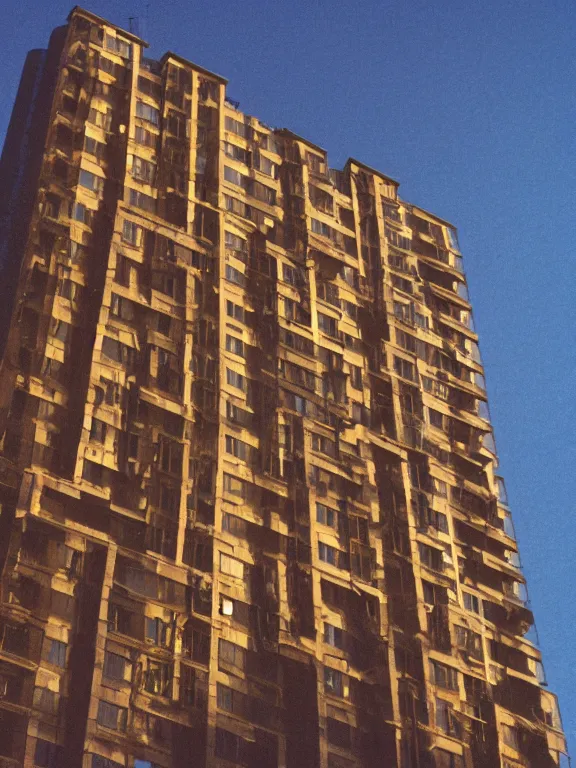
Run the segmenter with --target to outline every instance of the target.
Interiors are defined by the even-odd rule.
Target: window
[[[53,336],[60,341],[66,343],[68,339],[71,327],[69,323],[53,318],[51,322],[51,326],[50,330]]]
[[[84,461],[82,478],[94,485],[101,486],[104,484],[104,470],[103,465],[86,460]]]
[[[106,49],[115,53],[124,58],[130,58],[131,54],[131,44],[120,38],[106,35],[105,43]]]
[[[96,193],[100,193],[103,189],[104,179],[88,171],[81,169],[79,177],[79,185]]]
[[[105,422],[95,418],[93,418],[91,423],[90,434],[90,440],[95,442],[104,443],[106,435],[106,430],[107,426]]]
[[[243,441],[226,434],[226,452],[240,459],[245,460],[249,460],[251,446]]]
[[[321,561],[337,567],[338,565],[338,559],[339,551],[335,548],[322,542],[319,542],[319,558]]]
[[[227,334],[226,337],[226,351],[227,351],[240,356],[243,357],[245,356],[244,347],[244,343],[242,340]]]
[[[470,657],[479,661],[482,661],[484,656],[481,635],[467,628],[460,626],[454,626],[455,634],[456,644],[459,649],[466,652]]]
[[[143,229],[135,223],[128,220],[123,220],[122,241],[126,243],[137,247],[141,245],[142,241]]]
[[[91,137],[86,136],[84,142],[84,151],[88,154],[92,155],[98,159],[102,159],[104,155],[105,148],[105,144],[102,143]]]
[[[182,470],[183,450],[182,444],[161,436],[159,444],[159,467],[164,471],[172,474],[181,475]]]
[[[338,513],[336,510],[332,509],[321,503],[316,503],[316,519],[318,523],[334,528],[337,528],[338,518]]]
[[[132,165],[132,176],[138,180],[148,184],[153,184],[155,176],[156,168],[156,164],[134,155]]]
[[[221,638],[219,640],[219,653],[218,657],[219,661],[219,668],[233,667],[239,670],[244,670],[246,665],[246,650],[240,646]]]
[[[240,715],[246,715],[248,708],[247,696],[240,692],[219,683],[217,685],[217,707],[225,711]]]
[[[432,408],[428,408],[429,418],[430,424],[434,427],[443,430],[446,428],[445,421],[446,418],[443,413]]]
[[[162,91],[160,83],[156,83],[156,82],[146,77],[138,76],[137,87],[140,92],[144,94],[152,97],[158,100],[162,99],[161,98],[161,91]]]
[[[229,142],[224,142],[224,151],[227,156],[235,160],[237,160],[243,163],[248,164],[250,159],[250,154],[247,150]]]
[[[396,374],[410,381],[416,381],[416,369],[414,364],[402,358],[394,356],[394,370]]]
[[[462,755],[457,754],[441,749],[435,749],[434,752],[435,768],[464,768],[464,763]]]
[[[432,682],[437,686],[456,691],[458,688],[458,670],[435,661],[430,660],[430,674]]]
[[[183,635],[183,641],[182,650],[185,655],[193,660],[203,664],[208,664],[210,655],[210,636],[205,630],[202,624],[202,628],[195,626],[192,622],[188,622]]]
[[[357,390],[363,390],[362,375],[362,367],[351,364],[349,365],[350,373],[350,382],[352,387]]]
[[[154,316],[156,329],[159,333],[165,336],[170,336],[172,325],[172,318],[168,315],[164,313],[158,312]]]
[[[99,703],[97,718],[97,723],[102,726],[110,729],[124,731],[126,727],[127,711],[125,708],[117,706],[108,702],[101,700]]]
[[[172,678],[172,668],[170,664],[153,661],[148,658],[148,663],[147,668],[144,674],[143,683],[143,688],[149,693],[157,695],[169,696]]]
[[[275,179],[277,175],[277,165],[266,157],[258,153],[255,157],[254,167],[261,172]]]
[[[228,166],[224,166],[224,179],[227,181],[243,188],[246,186],[248,180],[246,176],[245,176],[237,170],[232,168]]]
[[[311,217],[311,228],[312,232],[316,233],[328,238],[331,238],[333,234],[333,229],[327,224],[321,221]]]
[[[448,487],[446,482],[437,478],[431,478],[433,487],[433,490],[436,495],[443,498],[447,498],[448,494]]]
[[[481,614],[481,607],[479,598],[477,596],[464,591],[462,592],[464,608],[470,611],[479,615]]]
[[[228,281],[240,286],[244,286],[246,281],[245,275],[241,272],[235,268],[228,264],[226,264],[225,271],[225,277]]]
[[[326,164],[324,158],[308,151],[306,155],[306,160],[309,167],[313,172],[323,175],[326,169]]]
[[[86,208],[86,206],[80,203],[76,202],[73,207],[72,212],[72,218],[75,220],[85,224],[90,224],[92,217],[92,211]]]
[[[349,749],[352,747],[352,727],[347,723],[328,717],[326,721],[327,729],[326,727],[328,742],[340,748]],[[351,767],[357,764],[350,762],[349,764]],[[331,764],[329,759],[329,768],[331,768]],[[348,760],[344,765],[349,762]]]
[[[245,316],[243,307],[234,303],[231,301],[227,300],[226,305],[227,315],[237,321],[244,322],[244,318]]]
[[[63,668],[66,666],[66,661],[67,645],[60,641],[51,638],[47,658],[47,662],[56,666]]]
[[[443,570],[443,554],[441,550],[431,547],[420,542],[419,545],[420,559],[422,564],[427,567],[434,570],[441,571]]]
[[[294,286],[298,285],[300,281],[298,279],[299,275],[299,271],[295,268],[285,263],[282,266],[282,272],[283,280],[290,285]]]
[[[216,741],[215,750],[216,756],[225,760],[238,764],[247,765],[247,759],[249,755],[248,743],[238,735],[217,727],[216,730]]]
[[[103,356],[129,367],[133,366],[135,355],[135,350],[105,335],[102,345],[102,352]]]
[[[170,625],[161,619],[156,617],[146,617],[145,624],[145,638],[148,643],[161,647],[169,647],[171,638]]]
[[[131,663],[127,661],[124,656],[106,651],[105,655],[103,671],[104,677],[111,679],[124,681],[126,678],[126,668]]]
[[[106,131],[110,131],[112,123],[112,110],[108,108],[105,112],[95,108],[89,108],[88,122]]]
[[[246,385],[246,380],[244,376],[228,368],[227,367],[226,372],[227,384],[243,391],[245,391]]]
[[[502,724],[501,727],[502,739],[504,744],[512,748],[512,749],[519,750],[519,737],[518,728],[511,726],[507,724]]]
[[[138,100],[136,103],[136,116],[151,123],[156,126],[158,126],[160,122],[160,114],[158,109]]]
[[[136,126],[135,131],[135,139],[136,143],[149,147],[155,147],[157,139],[157,135],[148,130],[141,126]]]
[[[344,649],[344,633],[342,629],[325,622],[324,625],[324,642],[327,644],[339,649]]]
[[[435,706],[435,720],[436,726],[446,734],[457,738],[461,738],[461,728],[458,720],[454,713],[453,705],[449,702],[436,697]]]
[[[390,244],[399,248],[406,250],[411,250],[411,242],[410,238],[402,235],[395,230],[387,227],[385,229],[385,234],[387,239]]]
[[[317,281],[317,297],[334,306],[340,308],[339,289],[333,282],[321,282]]]
[[[431,527],[443,533],[449,532],[447,515],[431,508],[425,495],[418,495],[413,501],[413,506],[419,527],[424,529]]]
[[[417,326],[423,329],[428,329],[428,318],[424,315],[415,310],[414,313],[414,320]]]
[[[221,552],[220,555],[220,572],[240,579],[244,579],[244,563]]]
[[[342,698],[348,698],[349,694],[349,688],[348,677],[339,671],[325,666],[324,669],[324,688],[326,693],[341,697]]]
[[[402,216],[400,211],[398,207],[394,205],[384,203],[383,208],[384,216],[398,223],[402,223]]]
[[[230,250],[237,252],[245,253],[247,250],[247,245],[246,240],[238,236],[233,233],[226,231],[225,234],[225,247]]]
[[[407,279],[393,274],[391,278],[392,285],[396,288],[406,293],[412,294],[413,290],[413,285],[411,281]]]
[[[60,768],[63,762],[63,747],[57,744],[38,738],[36,741],[34,760],[34,765],[40,768]]]
[[[165,483],[161,483],[159,489],[159,496],[158,505],[160,509],[167,513],[172,517],[176,517],[179,513],[180,499],[180,489],[171,486]]]
[[[337,319],[320,312],[318,312],[318,326],[320,330],[333,337],[337,337],[338,333],[338,324]]]
[[[133,189],[129,189],[129,204],[149,212],[156,212],[156,199],[137,190]]]
[[[333,457],[336,455],[336,445],[334,441],[322,435],[312,434],[312,450]]]
[[[232,132],[239,136],[246,138],[250,138],[252,131],[251,127],[229,116],[225,116],[225,130]]]

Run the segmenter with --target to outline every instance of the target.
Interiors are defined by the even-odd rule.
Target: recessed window
[[[142,241],[142,235],[143,231],[142,228],[133,222],[125,219],[123,223],[122,238],[123,242],[127,243],[134,246],[139,246]]]
[[[132,176],[138,180],[148,184],[153,184],[156,171],[156,164],[134,155],[132,163]]]
[[[242,460],[248,460],[250,453],[250,445],[241,440],[240,440],[229,435],[226,435],[225,441],[226,445],[226,452]]]
[[[227,299],[226,305],[227,311],[227,315],[237,321],[244,322],[244,318],[245,316],[243,307],[228,300]]]
[[[245,356],[244,347],[244,342],[236,337],[226,334],[226,349],[227,351],[237,355],[243,357]]]
[[[474,613],[479,614],[481,613],[481,605],[480,600],[477,596],[472,594],[468,592],[462,592],[464,608]]]
[[[106,44],[106,49],[115,53],[123,58],[130,58],[131,54],[131,44],[120,38],[109,35],[106,35],[105,46]]]
[[[51,638],[47,657],[48,664],[49,663],[62,668],[66,667],[67,644]]]
[[[436,661],[430,660],[430,674],[433,684],[451,690],[458,690],[458,671],[453,668]]]
[[[226,370],[227,384],[243,391],[245,391],[246,385],[246,380],[244,376],[231,369],[227,368]]]
[[[324,625],[324,642],[327,644],[339,649],[344,649],[344,631],[340,628],[325,622]]]
[[[228,264],[226,264],[225,271],[225,277],[228,281],[240,286],[244,286],[246,281],[245,275],[241,272],[235,268]]]
[[[136,116],[151,123],[156,126],[158,126],[160,122],[160,115],[159,110],[141,101],[136,101]]]
[[[117,706],[108,702],[101,700],[99,703],[97,719],[98,725],[114,730],[124,731],[126,729],[127,711],[125,708]]]
[[[318,523],[334,528],[337,528],[338,515],[337,511],[320,503],[316,503],[316,518]]]
[[[105,652],[103,673],[106,678],[117,680],[126,680],[126,668],[129,663],[123,656],[109,652]]]
[[[504,744],[516,750],[520,749],[519,748],[519,741],[518,728],[506,724],[502,724],[501,728],[502,738]]]
[[[326,544],[320,541],[318,547],[319,555],[319,559],[323,562],[327,563],[334,566],[338,566],[338,556],[339,552],[336,548]]]
[[[416,368],[414,364],[409,361],[399,357],[394,356],[394,369],[397,375],[410,381],[416,381]]]
[[[337,670],[324,666],[324,687],[326,693],[345,698],[349,697],[349,686],[348,677],[338,670]]]
[[[240,646],[224,639],[220,638],[219,641],[219,650],[218,659],[220,668],[226,668],[227,665],[243,671],[246,665],[246,650]]]
[[[446,418],[444,414],[439,411],[432,408],[428,409],[429,414],[429,418],[431,426],[443,430],[445,429],[445,424]]]
[[[96,193],[100,193],[103,189],[104,179],[90,172],[85,170],[81,170],[79,178],[79,185],[92,191]]]

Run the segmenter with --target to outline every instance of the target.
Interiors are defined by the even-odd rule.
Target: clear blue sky
[[[332,167],[340,167],[350,154],[400,180],[402,197],[442,216],[458,226],[487,376],[491,408],[503,473],[506,479],[549,683],[559,695],[565,728],[576,751],[576,697],[575,631],[576,447],[574,320],[569,307],[576,305],[576,179],[574,159],[576,118],[576,3],[568,0],[454,0],[434,3],[417,0],[291,0],[284,2],[205,0],[164,0],[149,4],[147,33],[152,58],[170,49],[230,79],[228,95],[241,101],[241,109],[276,127],[288,127],[328,150]],[[0,81],[0,139],[4,133],[27,49],[45,46],[51,28],[63,22],[72,6],[62,0],[17,2],[5,0],[0,39],[4,73]],[[144,18],[146,0],[93,0],[86,8],[127,28],[129,15]]]

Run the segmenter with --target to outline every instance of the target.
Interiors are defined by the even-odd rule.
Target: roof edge
[[[104,24],[118,31],[128,39],[148,49],[149,44],[141,38],[113,23],[89,11],[78,5],[77,5],[72,8],[66,20],[70,21],[75,15],[81,15],[97,23]]]
[[[186,66],[188,66],[204,74],[214,78],[221,82],[222,84],[227,85],[228,79],[201,66],[189,60],[178,54],[171,51],[164,53],[159,61],[162,66],[168,59],[172,59]]]

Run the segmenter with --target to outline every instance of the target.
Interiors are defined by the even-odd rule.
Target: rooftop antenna
[[[142,37],[147,40],[148,32],[149,10],[149,4],[150,6],[149,0],[146,0],[143,19],[143,27],[141,33]]]

